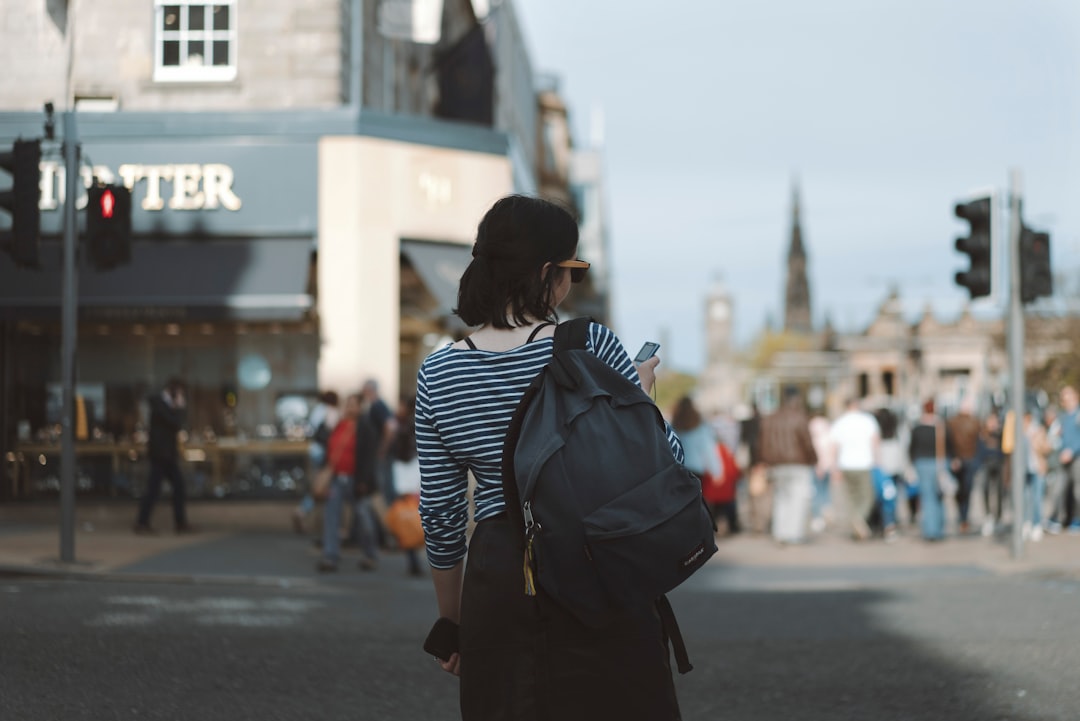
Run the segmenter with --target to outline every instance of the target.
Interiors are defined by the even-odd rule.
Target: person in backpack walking
[[[440,616],[458,625],[458,650],[436,659],[444,670],[460,676],[460,708],[464,721],[517,718],[575,720],[610,718],[625,721],[666,721],[680,718],[662,624],[656,612],[615,614],[603,629],[588,628],[537,585],[533,595],[526,595],[520,525],[510,520],[502,482],[503,448],[511,419],[529,384],[551,361],[557,309],[575,282],[582,280],[590,264],[576,258],[579,226],[567,211],[545,200],[511,195],[496,202],[480,221],[471,261],[460,282],[456,314],[474,330],[467,338],[433,352],[420,367],[417,384],[416,437],[421,469],[420,509]],[[657,356],[635,367],[619,339],[605,325],[589,324],[585,349],[646,391],[653,387]],[[474,476],[475,527],[465,563],[469,473]],[[678,441],[669,427],[668,441],[678,462],[683,460]]]

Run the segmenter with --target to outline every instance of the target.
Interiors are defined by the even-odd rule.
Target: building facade
[[[465,331],[452,315],[460,273],[468,263],[477,221],[494,200],[510,192],[537,192],[539,103],[512,3],[502,2],[479,18],[468,0],[417,3],[427,16],[396,0],[287,0],[280,2],[106,0],[101,2],[27,3],[6,10],[0,60],[27,70],[0,78],[0,144],[42,136],[43,103],[75,108],[82,153],[80,188],[95,182],[124,183],[133,193],[131,263],[105,272],[78,262],[78,406],[88,422],[78,445],[80,487],[87,492],[137,493],[144,476],[145,398],[175,374],[190,383],[190,429],[184,450],[194,494],[293,493],[306,468],[305,417],[316,393],[329,388],[345,394],[374,378],[389,403],[414,389],[416,369],[428,352]],[[0,498],[47,493],[55,488],[59,427],[60,242],[65,181],[58,140],[42,142],[40,268],[21,268],[0,252],[0,443],[5,461]]]

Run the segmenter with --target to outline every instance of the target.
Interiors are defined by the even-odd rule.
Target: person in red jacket
[[[367,417],[363,396],[354,393],[346,399],[342,420],[334,427],[328,442],[328,462],[334,472],[324,510],[322,556],[316,567],[320,572],[336,571],[340,558],[340,526],[344,509],[355,502],[359,540],[364,555],[358,565],[365,570],[373,570],[377,563],[373,510],[370,503],[370,497],[375,488],[375,464],[377,438],[373,427]]]

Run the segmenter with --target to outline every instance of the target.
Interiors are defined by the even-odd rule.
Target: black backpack
[[[675,460],[660,411],[642,389],[585,348],[590,318],[579,318],[557,326],[552,359],[528,387],[511,420],[503,452],[503,485],[509,516],[522,522],[525,593],[535,594],[534,577],[548,595],[590,627],[603,627],[612,609],[656,604],[675,647],[680,672],[691,670],[665,594],[687,579],[716,552],[714,523],[702,498],[700,480]]]

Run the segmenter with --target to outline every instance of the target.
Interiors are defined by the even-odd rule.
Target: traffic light
[[[970,224],[970,234],[966,237],[956,238],[955,249],[969,256],[970,260],[969,270],[955,273],[955,282],[968,290],[971,299],[990,295],[992,290],[992,220],[993,206],[991,197],[984,197],[965,203],[956,204],[955,215]]]
[[[92,263],[99,270],[106,270],[129,263],[131,258],[131,191],[126,186],[118,184],[104,185],[95,184],[88,189],[87,220],[86,224],[87,248]]]
[[[28,267],[39,267],[38,245],[40,232],[40,165],[41,155],[40,140],[19,140],[15,141],[10,150],[0,151],[0,166],[12,175],[12,188],[0,192],[0,207],[12,216],[11,239],[7,248],[17,265]]]
[[[1053,285],[1050,258],[1050,237],[1048,233],[1036,231],[1023,225],[1021,229],[1020,247],[1021,299],[1023,303],[1029,303],[1040,297],[1052,295]]]

